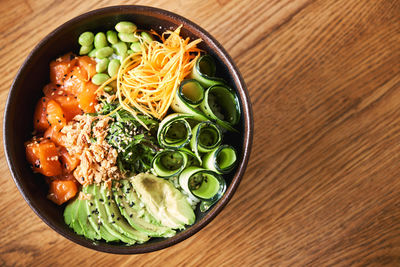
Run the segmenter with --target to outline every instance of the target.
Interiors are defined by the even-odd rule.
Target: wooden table
[[[219,216],[196,235],[170,248],[144,255],[121,256],[96,252],[77,245],[57,234],[42,222],[26,204],[11,178],[2,152],[0,169],[3,174],[0,203],[0,266],[7,266],[120,266],[347,266],[352,265],[387,266],[400,266],[400,1],[329,0],[325,1],[220,0],[176,1],[165,0],[143,1],[86,1],[0,0],[0,35],[2,44],[0,50],[0,95],[2,111],[12,81],[18,69],[32,48],[55,27],[84,12],[109,5],[124,4],[150,5],[170,10],[192,20],[210,32],[229,52],[242,72],[253,103],[255,128],[254,143],[251,158],[243,180],[234,197]]]

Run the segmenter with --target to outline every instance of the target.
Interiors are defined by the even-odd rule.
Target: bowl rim
[[[195,23],[175,13],[162,9],[149,6],[137,5],[114,5],[92,10],[81,14],[63,23],[44,37],[30,52],[20,67],[13,81],[9,91],[3,115],[3,145],[7,163],[13,179],[19,191],[27,203],[37,216],[51,228],[59,234],[75,243],[94,250],[108,253],[119,254],[138,254],[156,251],[169,247],[182,241],[192,236],[211,222],[222,210],[230,200],[240,183],[248,163],[252,146],[254,125],[253,120],[253,113],[250,98],[244,80],[232,59],[227,52],[217,40],[201,27]],[[205,216],[194,225],[183,232],[159,242],[142,244],[138,246],[107,246],[96,245],[93,241],[76,238],[78,235],[71,235],[59,228],[53,222],[42,215],[38,206],[27,197],[26,191],[19,182],[21,178],[17,176],[16,168],[11,161],[12,154],[8,136],[9,136],[10,121],[6,119],[10,116],[10,107],[15,97],[15,92],[14,88],[19,80],[20,75],[27,67],[30,60],[38,51],[45,44],[55,35],[64,29],[69,27],[80,21],[92,16],[116,12],[117,11],[124,11],[124,14],[141,12],[141,14],[158,15],[164,20],[168,18],[190,28],[192,32],[199,34],[207,38],[208,43],[218,50],[218,56],[223,58],[228,65],[226,66],[238,86],[238,94],[242,101],[242,112],[244,119],[244,138],[242,155],[243,159],[238,165],[236,173],[233,175],[231,184],[227,189],[224,195]]]

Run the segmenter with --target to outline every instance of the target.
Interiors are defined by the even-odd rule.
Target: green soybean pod
[[[112,77],[116,75],[117,74],[120,67],[120,61],[117,59],[112,59],[108,65],[108,73],[110,77]]]
[[[114,43],[113,47],[117,55],[122,56],[126,54],[127,50],[127,44],[124,42],[119,42],[115,44]]]
[[[127,51],[128,56],[129,55],[130,55],[134,53],[133,50],[129,49]]]
[[[113,91],[113,87],[109,86],[106,86],[102,89],[106,92],[112,92]]]
[[[111,30],[108,30],[106,33],[107,41],[112,44],[114,44],[118,43],[118,37],[116,32]]]
[[[87,46],[87,47],[92,45],[94,40],[94,34],[91,32],[88,31],[81,34],[78,39],[78,43],[82,46]]]
[[[137,27],[134,23],[126,21],[122,21],[118,23],[117,23],[115,27],[116,30],[120,33],[132,33],[136,31]]]
[[[92,58],[96,57],[96,55],[97,49],[95,48],[89,52],[88,55],[88,56]]]
[[[96,72],[99,73],[103,72],[108,69],[107,68],[109,63],[110,62],[108,58],[104,58],[97,62],[96,67]]]
[[[150,42],[154,41],[154,39],[152,35],[149,33],[144,31],[140,33],[142,34],[141,35],[144,41],[148,43],[152,43]]]
[[[94,38],[94,44],[95,48],[99,49],[100,48],[106,47],[107,46],[107,42],[106,35],[102,32],[100,32],[96,34]]]
[[[100,85],[107,81],[109,79],[110,79],[109,75],[102,73],[99,73],[95,74],[92,78],[92,82],[96,85]]]
[[[93,47],[93,45],[88,45],[90,46],[81,46],[79,53],[80,55],[84,55],[87,54],[92,51]]]
[[[138,41],[138,39],[135,35],[134,33],[124,33],[120,32],[119,34],[118,32],[118,36],[121,41],[125,42],[129,42],[129,43]]]
[[[141,46],[140,42],[136,41],[138,42],[133,42],[130,47],[131,50],[135,53],[141,52],[142,50],[141,51]]]
[[[96,58],[101,59],[108,57],[112,55],[114,51],[113,50],[111,47],[106,46],[106,47],[99,48],[96,52]]]

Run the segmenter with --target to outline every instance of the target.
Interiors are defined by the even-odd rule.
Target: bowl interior
[[[25,61],[13,83],[6,106],[4,121],[4,137],[6,156],[12,174],[17,186],[25,199],[38,216],[57,232],[77,243],[87,247],[105,252],[127,254],[148,252],[164,248],[183,240],[195,233],[212,220],[227,203],[238,185],[245,168],[250,150],[251,140],[251,111],[245,86],[237,70],[224,50],[214,39],[198,26],[179,16],[163,10],[140,6],[117,6],[97,10],[84,14],[62,25],[50,34],[38,44]],[[184,25],[181,34],[192,39],[201,38],[205,41],[198,46],[213,56],[217,62],[218,75],[226,80],[238,93],[242,110],[241,122],[238,127],[239,133],[229,133],[225,135],[224,142],[234,145],[237,150],[240,162],[235,170],[225,177],[228,188],[223,198],[206,213],[196,212],[197,219],[195,224],[170,239],[153,238],[147,243],[129,247],[116,243],[94,242],[77,235],[64,223],[63,216],[64,206],[57,206],[46,198],[48,188],[42,176],[32,172],[25,158],[24,142],[28,141],[31,137],[33,126],[32,118],[36,102],[43,95],[42,89],[49,81],[49,62],[59,56],[71,51],[76,52],[80,50],[76,40],[80,34],[85,31],[97,32],[112,29],[116,23],[123,20],[128,20],[137,24],[139,29],[149,30],[154,28],[159,34],[167,30],[173,30],[180,25]]]

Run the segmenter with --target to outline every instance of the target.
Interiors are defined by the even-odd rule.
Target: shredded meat
[[[108,144],[106,140],[108,125],[112,118],[105,116],[100,116],[78,115],[62,129],[62,133],[64,133],[63,140],[66,148],[70,154],[76,154],[80,155],[80,163],[73,173],[74,177],[82,184],[87,185],[85,184],[99,183],[104,181],[109,183],[113,179],[117,179],[121,178],[121,174],[116,166],[118,153],[115,148]]]

